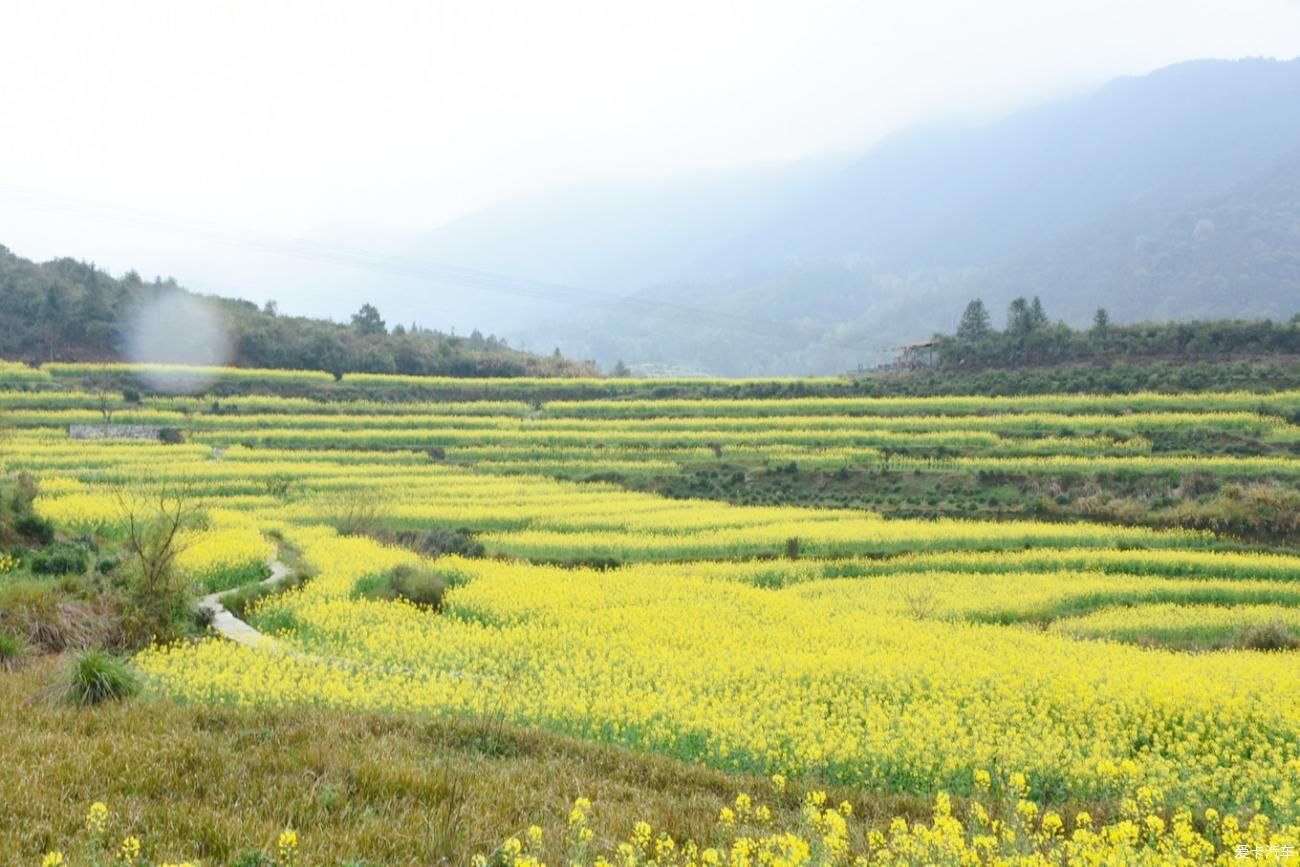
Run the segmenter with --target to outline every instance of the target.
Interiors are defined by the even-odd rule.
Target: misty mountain
[[[1018,112],[983,126],[932,127],[895,134],[832,176],[813,183],[752,229],[725,239],[691,266],[696,276],[641,290],[628,310],[595,314],[558,341],[568,351],[610,363],[614,357],[732,373],[833,372],[878,359],[888,344],[951,329],[967,299],[980,296],[998,312],[1015,295],[1039,294],[1052,315],[1080,324],[1100,305],[1109,306],[1116,321],[1223,316],[1291,316],[1300,306],[1297,258],[1300,254],[1300,115],[1300,61],[1187,62],[1140,78],[1120,79],[1093,92]],[[737,317],[796,324],[779,338],[670,313],[648,314],[656,298]]]
[[[1300,152],[1300,147],[1222,193],[1182,205],[1119,210],[1001,267],[984,272],[969,288],[1000,304],[1014,297],[1052,287],[1053,313],[1072,322],[1082,322],[1100,305],[1122,321],[1207,318],[1229,314],[1247,318],[1285,319],[1300,311]]]
[[[429,279],[367,279],[374,285],[371,300],[399,321],[493,323],[494,330],[530,330],[540,318],[560,312],[562,318],[600,309],[646,286],[701,273],[695,263],[712,255],[721,243],[749,231],[787,207],[811,185],[821,182],[846,164],[847,158],[827,158],[662,179],[654,182],[617,181],[569,186],[514,198],[405,240],[392,254],[404,262],[445,264],[490,273],[487,280],[458,283],[452,279],[431,292]],[[540,348],[550,338],[544,330],[530,335]]]
[[[1292,108],[1300,94],[1300,61],[1249,60],[1234,62],[1204,61],[1180,64],[1139,78],[1121,78],[1093,92],[1026,109],[988,125],[922,128],[890,136],[841,172],[808,190],[800,201],[758,229],[721,248],[718,259],[748,267],[779,263],[792,257],[833,261],[859,257],[885,269],[981,264],[1014,254],[1117,209],[1188,202],[1225,189],[1300,144],[1300,112]]]
[[[316,285],[327,295],[367,298],[392,320],[440,326],[480,322],[540,351],[558,345],[571,357],[734,374],[835,372],[884,360],[891,345],[952,329],[966,300],[982,296],[997,315],[1017,294],[1040,295],[1051,315],[1080,325],[1102,304],[1117,322],[1186,317],[1289,316],[1296,311],[1297,204],[1300,200],[1300,60],[1192,61],[1024,109],[985,123],[929,125],[896,133],[859,155],[644,182],[584,184],[522,196],[403,240],[360,268],[340,269]]]

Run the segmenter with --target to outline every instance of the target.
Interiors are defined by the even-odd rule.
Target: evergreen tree
[[[49,361],[54,361],[67,327],[68,315],[68,292],[62,284],[52,283],[47,288],[42,313],[44,337]]]
[[[1032,300],[1029,310],[1029,330],[1034,330],[1045,327],[1050,323],[1039,297],[1035,295]]]
[[[987,338],[991,331],[991,320],[988,312],[982,300],[976,298],[968,304],[962,316],[956,334],[958,339],[967,343],[975,343]]]
[[[1011,302],[1008,309],[1006,331],[1011,337],[1022,338],[1032,329],[1029,304],[1025,298],[1019,297]]]
[[[1104,307],[1099,307],[1094,315],[1092,332],[1097,335],[1105,334],[1109,327],[1110,322],[1108,314]]]

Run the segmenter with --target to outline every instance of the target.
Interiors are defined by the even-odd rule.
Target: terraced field
[[[1300,393],[1058,396],[1006,399],[732,398],[529,401],[512,382],[498,399],[452,402],[315,401],[266,395],[219,399],[145,396],[136,404],[58,387],[58,369],[0,392],[6,472],[30,472],[40,481],[39,511],[64,526],[110,538],[121,532],[122,493],[185,487],[208,514],[182,565],[204,589],[225,589],[260,577],[274,533],[319,571],[305,586],[260,602],[250,621],[280,640],[280,650],[240,647],[215,637],[148,650],[136,660],[155,690],[188,702],[345,707],[502,719],[727,770],[964,802],[1010,799],[1023,840],[1006,823],[983,845],[973,817],[946,832],[903,830],[865,845],[872,857],[961,845],[981,858],[1092,853],[1116,863],[1228,860],[1238,846],[1295,846],[1300,815],[1300,668],[1288,650],[1300,637],[1300,557],[1210,532],[1084,522],[890,519],[864,509],[737,505],[628,490],[628,478],[726,465],[729,472],[780,472],[784,465],[879,472],[1138,474],[1178,484],[1191,473],[1245,480],[1300,476]],[[402,564],[434,568],[452,585],[441,611],[367,597],[359,587]],[[393,530],[466,529],[488,556],[434,559],[345,531],[361,524]],[[100,423],[177,428],[183,443],[69,440],[67,425]],[[1187,442],[1249,443],[1251,454],[1193,452]]]

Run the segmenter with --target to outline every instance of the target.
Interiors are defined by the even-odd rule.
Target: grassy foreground
[[[598,839],[617,839],[641,819],[679,838],[708,839],[721,808],[740,790],[758,790],[764,782],[501,724],[494,721],[448,721],[329,711],[184,706],[147,697],[85,709],[69,707],[52,698],[64,661],[43,657],[12,673],[0,673],[0,780],[0,864],[38,864],[46,851],[62,849],[73,863],[88,804],[103,800],[111,812],[105,835],[110,847],[129,834],[139,837],[151,861],[193,859],[205,864],[230,864],[249,850],[273,851],[277,836],[288,826],[299,831],[299,864],[462,864],[534,824],[562,827],[572,800],[583,795],[600,804],[594,827]],[[851,797],[862,816],[925,815],[929,804],[904,798],[875,799],[869,805],[847,790],[831,792],[834,802]],[[800,806],[794,797],[774,810],[792,821]],[[556,837],[547,861],[561,863],[564,841]]]

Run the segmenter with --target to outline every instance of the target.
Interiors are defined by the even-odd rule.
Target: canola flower
[[[1006,457],[987,456],[937,458],[895,458],[891,464],[898,470],[961,470],[970,472],[1063,473],[1077,472],[1166,474],[1200,472],[1232,477],[1292,476],[1300,473],[1300,463],[1286,457],[1230,457],[1193,455],[1083,456],[1055,454],[1049,455]]]
[[[48,382],[50,378],[49,373],[38,368],[34,368],[20,362],[0,360],[0,385],[6,386]]]
[[[1229,638],[1235,633],[1253,627],[1270,626],[1300,642],[1300,605],[1262,604],[1208,605],[1156,602],[1105,606],[1079,616],[1057,619],[1051,625],[1051,631],[1078,637],[1107,638],[1124,641],[1158,641],[1166,643],[1187,643]]]
[[[836,397],[756,399],[593,399],[548,401],[545,411],[552,416],[647,418],[699,416],[725,418],[736,416],[776,416],[787,414],[862,416],[915,415],[973,415],[1045,412],[1067,414],[1100,413],[1122,415],[1134,413],[1176,411],[1201,413],[1256,411],[1277,414],[1291,412],[1300,401],[1300,391],[1294,390],[1264,394],[1248,391],[1183,393],[1141,392],[1118,394],[1056,394],[1001,396],[867,397]]]
[[[1069,414],[1101,413],[1119,416],[1140,412],[1254,412],[1280,415],[1292,411],[1300,399],[1300,391],[1254,392],[1150,392],[989,396],[759,398],[605,399],[600,392],[609,388],[612,380],[565,378],[565,390],[587,392],[579,399],[547,401],[543,410],[548,417],[621,417],[625,418],[778,416],[785,414],[839,415],[852,417],[902,415],[970,415],[1043,412]],[[522,377],[484,379],[348,374],[344,380],[351,384],[414,384],[455,393],[490,394],[491,398],[462,401],[319,400],[260,394],[241,395],[236,402],[242,410],[385,413],[442,412],[463,406],[501,411],[500,406],[525,412],[538,387],[554,388],[556,381]],[[51,363],[36,369],[11,362],[0,362],[6,375],[0,382],[17,382],[16,373],[40,382],[106,372],[129,372],[140,369],[125,365]],[[72,391],[13,391],[0,391],[0,407],[42,406],[94,406],[94,397]],[[651,391],[679,384],[697,386],[707,382],[755,385],[796,381],[807,384],[833,383],[829,380],[701,380],[643,379],[614,381],[621,393],[633,388]],[[290,381],[304,378],[296,371],[226,368],[223,372],[232,378]],[[211,403],[210,397],[145,397],[146,404],[203,410]],[[309,371],[304,379],[320,382],[333,375]],[[196,371],[211,380],[214,368],[185,368],[187,373]]]
[[[204,593],[217,591],[262,579],[268,574],[267,561],[274,552],[273,546],[263,536],[253,520],[242,514],[225,510],[208,510],[208,528],[184,533],[180,540],[180,551],[176,563],[178,569],[190,579],[191,584]]]
[[[882,847],[848,836],[854,856],[924,863],[939,840],[968,861],[1035,857],[1030,836],[1053,840],[1051,858],[1157,864],[1150,841],[1176,838],[1191,853],[1178,810],[1194,810],[1193,828],[1223,854],[1259,814],[1280,830],[1296,820],[1300,773],[1300,713],[1276,697],[1300,693],[1300,676],[1278,655],[1239,651],[1195,655],[1112,644],[1132,629],[1180,635],[1245,627],[1264,618],[1290,624],[1300,606],[1300,557],[1225,550],[1216,535],[1081,523],[889,520],[859,509],[737,506],[697,499],[670,500],[605,483],[562,481],[607,472],[634,474],[734,461],[750,464],[958,471],[1210,473],[1245,478],[1295,476],[1300,460],[1282,452],[1251,459],[1153,453],[1153,433],[1242,432],[1278,444],[1300,441],[1293,417],[1300,394],[1043,395],[1024,398],[854,398],[606,400],[608,381],[565,383],[581,399],[531,406],[528,382],[410,381],[384,376],[356,382],[451,395],[454,401],[321,401],[253,394],[236,400],[148,396],[118,418],[185,427],[189,443],[69,442],[64,425],[96,417],[95,396],[61,391],[0,392],[16,427],[1,458],[6,472],[31,471],[41,486],[35,509],[68,529],[110,537],[122,533],[119,487],[147,493],[181,483],[191,487],[205,522],[187,532],[179,565],[200,588],[220,588],[259,577],[277,530],[320,572],[308,585],[260,602],[249,617],[281,640],[280,649],[238,647],[215,639],[149,650],[136,660],[154,690],[189,701],[344,707],[472,716],[499,712],[512,721],[727,769],[852,783],[871,790],[970,799],[972,814],[883,835]],[[640,863],[736,863],[841,857],[822,829],[785,828],[774,843],[743,829],[771,818],[766,805],[741,799],[726,807],[739,841],[695,851],[643,828],[623,842]],[[467,527],[500,559],[424,561],[412,552],[335,532],[358,502],[385,528]],[[440,616],[405,602],[364,599],[357,586],[402,564],[433,568],[451,585]],[[1118,820],[1054,814],[1049,798],[1142,805]],[[587,846],[576,863],[629,856],[599,849],[588,806],[562,839]],[[514,856],[536,862],[561,837],[542,828],[538,845],[524,832]],[[219,378],[314,383],[315,374],[220,371]],[[854,805],[817,805],[822,826],[856,825]],[[606,571],[545,565],[604,558],[624,564]],[[86,369],[50,366],[42,375],[63,380]],[[975,809],[979,806],[1006,824],[995,834]]]
[[[87,831],[93,835],[99,835],[103,833],[108,816],[108,810],[106,804],[102,802],[94,802],[87,811],[85,823]]]
[[[41,366],[41,370],[56,379],[81,377],[99,374],[137,374],[176,378],[180,379],[195,378],[202,382],[228,381],[261,382],[331,382],[334,378],[332,374],[322,371],[282,370],[272,369],[149,363],[103,363],[49,362]]]
[[[931,550],[1049,547],[1094,547],[1126,544],[1153,547],[1196,547],[1208,544],[1212,537],[1199,531],[1155,531],[1139,527],[1118,527],[1083,523],[1065,524],[1031,521],[917,520],[907,519],[881,520],[873,516],[829,521],[799,515],[797,519],[734,527],[703,528],[681,532],[649,533],[632,522],[622,531],[533,528],[484,533],[482,539],[491,550],[532,559],[565,560],[575,548],[591,556],[630,560],[678,560],[749,557],[780,550],[786,540],[796,538],[809,554],[831,556],[870,553],[890,553]]]
[[[1032,867],[1053,864],[1197,865],[1238,863],[1245,853],[1268,852],[1278,861],[1295,855],[1300,832],[1294,825],[1275,827],[1261,815],[1244,822],[1209,810],[1199,817],[1185,807],[1166,814],[1151,812],[1148,805],[1130,802],[1115,820],[1099,826],[1082,810],[1069,821],[1059,813],[1019,797],[995,804],[974,800],[959,808],[945,792],[935,796],[929,821],[911,821],[897,816],[887,823],[857,823],[851,803],[829,806],[825,792],[813,790],[804,795],[794,821],[773,822],[771,810],[744,793],[737,795],[734,807],[723,807],[709,841],[678,840],[640,820],[620,841],[604,847],[572,834],[561,864],[571,867],[709,867],[713,865],[780,865],[784,867],[865,867],[884,864],[1001,865]],[[533,828],[525,839],[509,837],[495,851],[474,856],[474,867],[547,867],[540,855],[541,829]],[[593,813],[592,802],[579,798],[570,814],[570,826],[586,829]]]
[[[913,616],[905,610],[907,585],[885,593],[876,580],[806,582],[780,591],[693,575],[691,565],[598,572],[487,560],[448,559],[431,565],[456,578],[439,617],[430,617],[414,605],[352,598],[360,579],[417,559],[414,554],[320,528],[289,529],[288,537],[321,572],[310,584],[262,603],[252,620],[294,625],[276,634],[296,652],[275,654],[214,641],[151,649],[137,661],[158,687],[185,700],[375,708],[473,716],[497,708],[513,721],[736,770],[820,776],[881,790],[974,793],[981,784],[977,768],[1017,768],[1030,795],[1065,791],[1078,798],[1120,799],[1152,786],[1167,803],[1236,810],[1251,807],[1290,822],[1297,808],[1289,793],[1300,787],[1300,719],[1291,705],[1269,698],[1300,691],[1300,672],[1263,654],[1237,653],[1231,661],[1091,643],[1008,627]],[[993,596],[997,591],[976,575],[946,603]],[[1075,576],[1027,575],[1050,591]],[[1046,668],[1040,660],[1069,660]],[[1167,744],[1158,751],[1134,745]]]
[[[41,867],[74,867],[81,864],[91,865],[114,864],[148,867],[200,867],[199,861],[155,861],[143,858],[144,848],[141,838],[133,834],[126,835],[115,849],[104,846],[104,833],[113,816],[105,802],[96,801],[90,805],[85,814],[85,829],[88,839],[83,842],[71,840],[66,847],[48,851],[41,860]],[[297,862],[299,835],[293,828],[285,828],[276,839],[274,860],[261,859],[257,862],[277,867],[290,867]],[[161,845],[171,846],[176,841],[161,841]],[[108,861],[103,860],[106,852],[111,853]]]
[[[285,829],[278,837],[276,843],[276,849],[281,867],[291,867],[295,861],[299,842],[297,832],[291,829]]]
[[[618,413],[600,401],[554,402],[535,413],[520,401],[497,400],[399,404],[376,401],[313,401],[257,395],[240,398],[233,413],[195,398],[153,398],[117,409],[120,422],[185,428],[193,441],[185,447],[226,447],[236,442],[286,450],[440,449],[447,460],[468,462],[504,473],[535,473],[566,477],[600,474],[661,474],[722,459],[831,469],[852,466],[899,470],[1040,473],[1079,472],[1169,474],[1193,470],[1246,478],[1261,474],[1294,476],[1299,464],[1288,457],[1241,458],[1154,454],[1147,434],[1169,431],[1247,432],[1278,444],[1300,442],[1300,428],[1283,420],[1295,407],[1294,392],[1271,395],[1052,395],[1012,401],[986,398],[819,398],[772,400],[623,401]],[[55,392],[41,393],[1,392],[0,405],[13,407],[6,420],[26,432],[60,430],[68,424],[100,422],[95,396]],[[294,379],[296,372],[206,371],[255,380]],[[526,383],[513,381],[485,387],[519,389]],[[88,367],[68,366],[70,374],[84,375]]]
[[[88,469],[83,452],[67,452],[67,470],[57,470],[33,448],[22,466],[57,482],[37,499],[36,508],[44,516],[72,528],[109,535],[120,533],[124,514],[111,486],[130,483],[146,493],[153,486],[186,483],[207,510],[243,511],[255,525],[286,521],[308,524],[326,521],[357,496],[369,497],[388,526],[413,529],[441,523],[488,532],[483,539],[495,552],[538,559],[569,560],[575,548],[589,555],[634,560],[752,557],[782,550],[788,539],[798,538],[805,553],[829,555],[955,550],[1018,549],[1028,546],[1204,549],[1215,543],[1209,533],[1086,524],[1054,524],[1030,521],[886,520],[858,510],[742,507],[707,501],[671,501],[606,485],[578,484],[537,477],[497,476],[446,465],[413,464],[411,454],[390,459],[384,453],[300,456],[252,454],[258,450],[231,448],[218,459],[201,450],[135,444],[128,447],[103,446],[97,449],[112,466]],[[281,482],[292,488],[289,500],[275,491]]]

